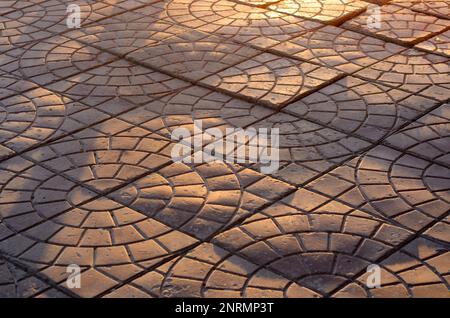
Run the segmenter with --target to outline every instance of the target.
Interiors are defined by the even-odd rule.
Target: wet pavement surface
[[[450,297],[450,1],[268,0],[40,0],[18,1],[6,0],[0,4],[0,297]],[[194,120],[202,120],[204,128],[280,128],[279,170],[264,175],[255,163],[174,163],[170,154],[176,143],[170,136],[178,127],[194,131]],[[81,28],[67,28],[67,5],[76,3],[81,9]],[[69,288],[67,267],[74,263],[81,268],[81,288]],[[368,288],[368,265],[380,266],[381,287]],[[375,29],[368,21],[380,22]]]

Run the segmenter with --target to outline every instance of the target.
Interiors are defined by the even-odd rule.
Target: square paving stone
[[[139,49],[149,46],[156,45],[160,41],[190,30],[190,32],[196,32],[174,24],[169,21],[153,16],[161,10],[151,6],[140,9],[130,11],[98,21],[87,26],[64,33],[64,35],[75,40],[121,55],[125,55]]]
[[[277,12],[265,9],[224,0],[170,0],[161,7],[161,3],[152,6],[160,7],[160,13],[153,16],[171,21],[176,24],[185,26],[190,28],[225,37],[244,43],[248,43],[260,47],[265,48],[310,30],[320,27],[320,23],[310,21],[281,12]]]
[[[368,4],[364,1],[352,0],[283,0],[270,5],[268,8],[272,10],[288,13],[296,16],[313,19],[323,22],[338,24],[364,11]]]
[[[133,125],[141,127],[157,133],[170,139],[175,129],[180,128],[188,129],[192,136],[205,133],[206,135],[206,130],[212,128],[220,130],[224,137],[227,133],[227,129],[235,129],[244,128],[267,116],[275,112],[271,109],[250,103],[209,89],[197,86],[193,86],[182,90],[178,93],[171,94],[156,100],[149,102],[142,106],[117,116],[116,118]],[[210,135],[211,139],[204,138],[203,143],[209,143],[221,137]],[[196,120],[201,122],[195,125],[193,124]]]
[[[333,297],[363,297],[384,298],[389,297],[404,298],[408,297],[417,298],[449,298],[449,282],[450,274],[448,265],[450,261],[450,254],[447,246],[419,237],[389,257],[378,264],[381,268],[381,286],[378,288],[367,289],[368,274],[364,274],[337,292]]]
[[[52,0],[44,1],[39,0],[30,2],[20,1],[23,4],[19,5],[6,1],[6,2],[16,7],[16,11],[6,12],[0,17],[0,25],[4,29],[0,31],[2,35],[0,43],[0,51],[21,46],[32,41],[40,40],[65,31],[69,30],[69,26],[67,25],[68,9],[69,4],[78,5],[80,8],[80,24],[84,25],[111,15],[120,13],[147,4],[154,2],[156,0],[129,0],[109,1],[105,0],[95,1],[80,1],[76,0],[69,2],[62,0]]]
[[[162,70],[174,76],[180,77],[190,81],[197,81],[248,59],[261,53],[261,52],[252,48],[215,36],[195,31],[187,31],[161,41],[155,45],[150,45],[132,52],[127,57],[154,68]]]
[[[410,236],[408,231],[385,223],[361,211],[353,216],[346,216],[332,210],[309,217],[303,213],[287,207],[276,206],[267,208],[267,213],[257,213],[243,223],[216,236],[212,243],[203,243],[185,255],[131,282],[129,286],[145,292],[154,297],[181,297],[185,296],[204,297],[318,297],[326,296],[339,285],[351,282],[355,275]]]
[[[191,81],[195,81],[238,63],[262,52],[247,46],[216,36],[175,25],[164,20],[157,20],[149,16],[135,19],[136,12],[131,12],[107,19],[82,29],[68,33],[67,36],[96,47],[123,56],[136,62],[178,77]]]
[[[0,15],[4,15],[4,14],[24,8],[42,2],[47,1],[45,0],[33,0],[29,1],[25,0],[5,0],[0,3]]]
[[[30,6],[25,6],[13,12],[3,16],[7,18],[15,18],[15,21],[20,22],[30,27],[55,33],[60,33],[72,29],[67,23],[69,17],[68,13],[73,12],[68,9],[70,4],[79,6],[80,10],[80,26],[82,27],[92,22],[142,6],[155,2],[157,0],[128,0],[110,1],[106,0],[84,1],[74,0],[69,3],[64,0],[55,0],[39,1],[33,1],[34,5]]]
[[[171,162],[171,150],[175,144],[168,139],[155,134],[148,130],[117,120],[111,120],[94,126],[24,153],[23,156],[55,172],[59,173],[93,191],[101,194],[108,192],[144,175],[164,166]]]
[[[450,13],[450,1],[448,0],[435,1],[431,0],[393,0],[392,3],[401,6],[408,8],[415,11],[421,12],[432,15],[438,16],[445,19],[449,19]]]
[[[237,165],[232,165],[221,162],[216,162],[200,164],[186,164],[177,162],[156,171],[112,193],[109,197],[171,227],[182,231],[200,239],[205,239],[219,231],[230,223],[237,221],[255,213],[259,209],[283,196],[295,188],[283,182]]]
[[[202,80],[202,84],[251,100],[264,104],[277,109],[283,106],[287,103],[302,96],[302,95],[327,84],[328,82],[336,79],[343,75],[340,72],[310,63],[282,57],[269,53],[263,53]]]
[[[406,44],[414,44],[446,30],[450,25],[450,20],[446,20],[416,12],[400,6],[392,5],[386,5],[377,8],[379,11],[379,22],[374,15],[378,15],[378,11],[373,10],[369,10],[362,14],[344,23],[344,27],[348,27],[372,35],[395,42]],[[368,22],[372,17],[375,20],[374,24]]]
[[[348,73],[352,73],[365,67],[375,63],[402,51],[403,47],[355,32],[332,26],[326,26],[317,30],[308,32],[300,36],[281,43],[271,48],[273,52],[301,59],[307,61],[315,62]]]
[[[402,125],[418,117],[423,113],[437,105],[437,101],[383,85],[348,76],[323,88],[316,92],[286,106],[283,110],[289,113],[324,124],[330,127],[368,139],[372,141],[377,141],[389,134]]]
[[[433,226],[426,231],[424,232],[424,236],[431,237],[431,238],[439,240],[446,243],[450,243],[450,216],[447,216],[447,217],[433,225]]]
[[[49,291],[52,287],[46,282],[7,260],[0,257],[0,298],[22,298],[39,297],[38,295]],[[62,297],[67,296],[60,292],[59,291],[58,297]]]
[[[445,101],[450,98],[450,59],[446,57],[412,49],[390,57],[355,73],[355,75],[371,81],[375,81],[382,84],[398,88],[420,95],[433,98],[440,101]]]
[[[425,50],[432,53],[439,54],[449,57],[450,57],[450,30],[443,33],[437,35],[423,42],[418,43],[415,47],[421,49]]]
[[[273,158],[271,159],[280,166],[271,175],[297,185],[304,184],[336,165],[346,160],[367,148],[370,147],[371,143],[327,127],[284,113],[278,113],[260,121],[251,126],[257,130],[262,128],[269,129],[279,128],[279,159]],[[245,153],[248,154],[253,146],[251,140],[244,146],[238,146],[234,154],[238,154],[245,149]],[[255,168],[260,168],[261,163],[251,165]]]
[[[372,149],[362,156],[358,157],[335,169],[326,175],[308,184],[307,188],[329,196],[350,206],[361,209],[375,215],[381,215],[416,232],[422,230],[437,218],[447,213],[450,207],[449,185],[450,181],[450,168],[380,145]]]
[[[385,143],[398,149],[404,151],[450,166],[450,104],[445,104],[420,118],[406,127],[386,139]]]
[[[43,274],[56,283],[63,282],[67,276],[66,267],[71,264],[76,264],[86,270],[86,274],[80,277],[88,282],[90,276],[99,277],[97,285],[82,291],[87,296],[93,296],[102,291],[141,271],[146,267],[196,242],[194,238],[171,228],[143,214],[105,197],[99,196],[90,190],[29,161],[18,157],[0,163],[1,170],[0,201],[0,251],[20,260],[32,268],[41,268],[48,265]]]
[[[31,147],[49,140],[53,140],[69,133],[110,117],[110,115],[106,113],[71,100],[70,98],[62,96],[44,88],[37,88],[29,90],[25,92],[18,93],[11,89],[5,88],[0,88],[0,95],[8,97],[0,98],[0,159],[28,149]]]
[[[13,74],[21,78],[27,79],[41,85],[48,84],[55,81],[101,65],[118,58],[117,57],[72,39],[62,36],[55,36],[26,46],[9,51],[0,55],[0,70]]]
[[[88,105],[97,105],[108,112],[116,114],[137,106],[146,103],[164,95],[169,94],[190,86],[190,84],[186,82],[152,70],[129,62],[125,60],[117,60],[108,64],[97,67],[69,77],[46,86],[50,90],[61,93],[75,100],[80,101]]]

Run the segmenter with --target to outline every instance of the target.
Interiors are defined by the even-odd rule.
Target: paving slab
[[[279,128],[279,159],[275,161],[280,167],[271,174],[276,177],[296,185],[301,185],[307,183],[321,174],[342,162],[371,146],[370,142],[361,139],[325,126],[291,115],[283,113],[277,113],[252,125],[255,129],[264,128],[272,129]],[[247,154],[252,147],[250,142],[243,146],[238,146],[236,153],[242,148],[249,148],[245,150]],[[253,167],[258,170],[259,165],[255,164]]]
[[[414,44],[426,39],[446,30],[450,27],[450,20],[446,20],[414,11],[400,6],[392,5],[387,5],[376,8],[379,10],[368,10],[364,13],[344,23],[343,26],[365,33],[395,42],[406,44]],[[373,19],[374,23],[369,23]]]
[[[310,183],[307,188],[332,197],[339,201],[373,214],[383,216],[398,224],[415,231],[422,231],[437,218],[446,214],[450,207],[449,192],[448,194],[450,169],[432,162],[380,145],[372,149],[362,156],[358,157],[335,169],[328,174]]]
[[[340,72],[310,63],[282,57],[269,53],[263,53],[245,61],[204,79],[200,82],[205,85],[238,96],[264,104],[277,109],[309,92],[322,86],[342,76]]]
[[[51,280],[64,286],[67,276],[66,267],[71,264],[76,264],[85,269],[80,279],[85,281],[85,286],[76,292],[85,297],[92,297],[142,270],[146,266],[196,242],[194,238],[171,228],[143,214],[104,197],[98,196],[92,191],[29,161],[19,158],[2,162],[2,179],[0,199],[2,224],[1,226],[0,251],[27,263],[32,268],[48,267],[43,274]]]
[[[357,0],[309,0],[305,1],[301,0],[282,0],[269,6],[268,8],[276,11],[289,13],[296,16],[313,19],[323,22],[337,24],[342,22],[353,16],[357,15],[365,10],[368,4],[366,2]]]
[[[63,297],[137,297],[450,297],[449,244],[450,178],[449,139],[450,59],[448,52],[449,1],[389,0],[121,0],[115,1],[5,0],[0,7],[0,297],[58,298]],[[279,157],[274,157],[273,145],[258,145],[258,160],[265,154],[275,170],[269,170],[266,162],[255,163],[253,131],[273,133],[273,128],[279,128]],[[370,289],[367,284],[369,265],[379,265],[383,276],[380,288]],[[67,266],[77,264],[81,271],[81,289],[69,288]],[[80,5],[80,29],[67,26],[68,4]],[[233,137],[233,149],[222,146]],[[246,137],[238,136],[234,129],[242,129]]]
[[[42,2],[47,1],[45,0],[35,0],[31,1],[23,0],[4,0],[0,5],[0,15],[2,15],[20,9]]]
[[[113,61],[116,57],[106,52],[103,52],[95,48],[63,36],[54,36],[4,53],[0,57],[0,70],[24,79],[27,79],[40,85],[44,85],[98,66]]]
[[[2,144],[0,147],[0,158],[4,158],[13,154],[24,151],[43,142],[55,139],[69,133],[110,117],[110,115],[96,109],[92,108],[43,88],[36,88],[22,93],[0,99],[0,139]],[[5,95],[12,92],[7,89],[3,89]]]
[[[354,77],[349,76],[323,88],[316,92],[286,106],[283,110],[294,115],[309,119],[339,130],[376,142],[394,131],[403,125],[438,105],[437,101],[408,92]]]
[[[274,53],[280,54],[301,59],[306,61],[315,62],[328,67],[334,68],[340,71],[348,73],[352,73],[404,50],[404,48],[395,44],[386,42],[375,38],[334,26],[326,26],[317,30],[308,32],[300,36],[281,43],[271,48]]]
[[[66,298],[68,296],[60,291],[51,287],[48,283],[37,277],[33,273],[29,273],[25,270],[6,260],[2,257],[0,257],[0,298],[21,298],[40,297],[44,293],[51,294],[55,297]]]
[[[23,154],[23,158],[28,158],[51,170],[68,178],[98,193],[104,193],[142,176],[171,162],[171,150],[175,144],[168,139],[152,133],[151,131],[115,120],[105,122],[34,149]]]
[[[40,40],[71,29],[67,24],[68,10],[69,4],[78,5],[80,9],[80,27],[97,20],[135,8],[154,2],[156,0],[130,0],[108,1],[104,0],[87,2],[75,0],[69,3],[63,0],[53,0],[43,1],[39,0],[30,2],[26,1],[20,5],[12,3],[15,10],[6,12],[0,16],[0,23],[5,28],[1,31],[2,37],[2,41],[0,45],[0,50],[3,51],[8,48],[15,48],[34,41]]]
[[[227,133],[227,129],[233,129],[244,128],[251,125],[260,119],[268,116],[274,113],[274,110],[251,103],[205,88],[197,86],[191,86],[176,93],[170,94],[153,101],[150,101],[139,107],[117,116],[116,118],[129,124],[144,128],[170,139],[175,129],[182,128],[186,129],[190,132],[191,136],[196,136],[200,134],[206,134],[206,130],[211,128],[219,129],[225,137]],[[210,135],[211,139],[204,138],[201,144],[207,144],[221,137],[217,137]],[[193,123],[197,120],[201,120],[201,125]]]
[[[237,165],[232,165],[219,162],[191,165],[193,164],[174,163],[142,178],[110,194],[110,198],[127,205],[134,210],[139,211],[171,227],[182,231],[200,239],[205,239],[219,231],[229,224],[248,217],[264,206],[273,202],[295,188],[283,182]]]
[[[168,20],[180,25],[201,31],[222,36],[244,43],[248,43],[263,48],[271,46],[282,41],[301,34],[306,31],[320,27],[320,23],[307,20],[284,13],[272,11],[267,9],[249,6],[225,0],[173,0],[167,2],[161,9],[160,13],[156,15],[160,18]],[[160,6],[159,3],[154,6]]]
[[[450,235],[450,216],[447,216],[447,217],[438,222],[431,227],[426,231],[424,232],[424,236],[439,240],[444,243],[448,243],[450,240],[449,233]]]
[[[381,287],[369,289],[365,286],[368,279],[368,274],[361,275],[358,279],[336,293],[334,297],[358,297],[389,298],[393,297],[398,298],[449,298],[449,271],[448,266],[450,255],[448,251],[448,246],[434,242],[422,237],[419,237],[389,257],[378,264],[381,270]]]
[[[59,81],[45,86],[49,89],[67,96],[75,100],[81,101],[89,105],[97,105],[101,104],[104,110],[115,114],[153,100],[156,98],[169,94],[190,86],[188,82],[183,81],[164,74],[129,62],[125,60],[116,60],[116,61],[91,69],[80,74],[71,76]]]
[[[446,57],[412,49],[410,49],[401,53],[397,54],[355,73],[355,75],[370,81],[375,81],[381,84],[394,87],[427,97],[433,98],[439,101],[445,101],[450,98],[450,59]]]
[[[352,277],[365,268],[374,260],[392,249],[393,245],[409,237],[410,232],[388,224],[360,211],[356,211],[355,215],[344,216],[341,210],[328,210],[309,216],[303,212],[294,208],[276,204],[254,215],[243,223],[216,236],[212,243],[203,243],[185,255],[131,282],[128,286],[147,292],[149,296],[168,297],[181,297],[189,295],[201,297],[323,297],[340,285],[352,281]]]
[[[439,54],[449,57],[450,57],[450,30],[445,32],[437,35],[425,41],[419,43],[414,47],[425,50],[432,53]]]
[[[428,159],[449,166],[450,164],[450,159],[448,151],[450,148],[450,104],[444,104],[426,115],[425,115],[386,139],[385,143],[399,149]]]
[[[435,1],[431,0],[392,0],[391,3],[411,9],[415,11],[421,12],[433,15],[438,16],[445,19],[449,19],[450,13],[450,1],[446,0]]]

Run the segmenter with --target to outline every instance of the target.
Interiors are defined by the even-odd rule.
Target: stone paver
[[[2,40],[0,46],[0,52],[5,47],[13,48],[21,46],[30,42],[46,38],[58,33],[69,30],[67,23],[67,9],[68,3],[63,0],[56,0],[46,1],[39,0],[35,1],[16,1],[23,3],[19,5],[15,3],[11,4],[12,1],[5,1],[9,4],[18,9],[6,12],[0,16],[0,24],[3,25],[2,36]],[[85,25],[111,15],[151,3],[156,0],[125,0],[111,1],[103,0],[90,2],[75,0],[69,4],[79,5],[80,11],[80,21],[81,25]]]
[[[376,142],[407,122],[417,117],[422,113],[436,106],[439,102],[398,89],[348,76],[296,102],[290,104],[284,108],[286,112],[322,123],[326,125]]]
[[[18,94],[6,89],[2,89],[4,95],[13,95],[0,100],[0,138],[1,142],[0,151],[0,159],[15,153],[23,151],[35,145],[47,140],[53,139],[91,124],[96,120],[104,119],[109,117],[108,115],[95,109],[82,104],[43,88],[37,88]]]
[[[450,206],[450,200],[448,188],[450,168],[382,146],[377,146],[364,155],[356,158],[335,169],[328,174],[310,183],[307,187],[326,195],[332,196],[340,201],[367,211],[376,215],[381,215],[406,227],[416,231],[422,230],[436,219],[448,213]]]
[[[450,59],[439,55],[432,54],[425,52],[411,49],[390,57],[355,73],[355,75],[371,81],[379,82],[379,83],[409,91],[413,93],[436,99],[440,101],[445,101],[450,98]]]
[[[450,31],[445,31],[447,32],[442,33],[431,38],[426,41],[418,43],[416,46],[417,48],[425,50],[433,53],[445,55],[445,56],[450,57]]]
[[[403,151],[407,151],[415,155],[422,156],[426,158],[446,165],[450,165],[450,159],[448,151],[450,148],[450,104],[445,104],[427,114],[398,132],[386,139],[386,144],[391,145]]]
[[[365,33],[387,39],[395,42],[409,44],[414,44],[439,33],[444,31],[450,27],[450,20],[446,20],[416,12],[400,6],[392,5],[387,5],[380,8],[380,13],[379,20],[373,24],[367,22],[373,15],[379,13],[372,10],[365,11],[367,12],[360,15],[344,23],[344,26],[353,29],[359,30]]]
[[[335,297],[379,297],[383,298],[390,297],[404,298],[408,297],[423,298],[448,298],[449,288],[449,261],[450,263],[448,248],[441,244],[435,243],[424,238],[417,238],[400,250],[378,264],[381,268],[381,287],[376,289],[369,289],[364,286],[368,278],[366,273],[335,294]]]
[[[232,97],[209,89],[196,86],[192,86],[182,90],[178,93],[170,94],[163,97],[157,100],[151,101],[142,106],[115,117],[127,123],[144,128],[163,136],[170,138],[173,131],[178,128],[185,128],[189,130],[192,135],[203,133],[205,129],[214,128],[219,129],[225,137],[227,128],[239,128],[246,127],[275,112],[271,109],[237,99]],[[195,130],[194,120],[201,120],[202,127],[197,127],[199,132]],[[204,140],[204,143],[209,143],[213,140]]]
[[[11,50],[2,55],[0,59],[0,70],[34,82],[43,85],[48,84],[62,78],[70,76],[116,59],[113,55],[99,50],[63,36],[55,36],[50,38],[33,43],[24,47]]]
[[[449,2],[416,0],[131,0],[69,1],[81,7],[80,28],[69,28],[68,24],[67,0],[1,1],[0,6],[0,298],[116,297],[450,297],[450,152],[450,58],[448,52]],[[250,161],[254,145],[251,129],[279,129],[279,157],[271,157],[274,172],[261,169],[267,164]],[[369,265],[381,266],[381,288],[369,288]],[[236,140],[232,148],[219,148],[235,129],[248,129],[246,138]],[[80,266],[81,288],[70,288],[68,265]],[[274,152],[263,144],[259,154]],[[213,161],[228,153],[232,158]],[[380,9],[380,22],[372,14]]]
[[[326,26],[315,31],[311,31],[298,37],[292,39],[281,43],[271,48],[276,53],[284,54],[307,61],[313,61],[326,66],[348,73],[352,73],[402,51],[403,47],[368,36],[333,26]]]
[[[137,105],[151,101],[160,96],[162,96],[189,86],[190,84],[186,82],[129,62],[125,60],[119,60],[97,67],[78,75],[74,75],[46,86],[53,91],[61,93],[75,100],[82,101],[89,105],[97,105],[103,102],[103,110],[116,113],[120,110],[126,110]],[[134,106],[129,104],[134,102]]]
[[[449,19],[450,13],[450,1],[446,0],[435,1],[433,0],[392,0],[391,2],[397,5],[406,7],[415,11],[421,12],[433,15],[438,16],[445,19]]]
[[[368,4],[366,2],[357,0],[309,0],[305,1],[301,0],[282,0],[269,6],[270,9],[281,12],[285,12],[296,16],[313,19],[324,22],[329,22],[337,24],[348,19],[348,18],[364,11]]]
[[[278,113],[267,118],[253,125],[256,128],[279,128],[279,169],[273,174],[277,177],[297,185],[305,183],[334,166],[369,147],[370,143],[359,138],[343,133],[331,128],[324,127],[318,124],[288,114]]]
[[[406,239],[410,235],[407,231],[388,224],[359,211],[353,216],[344,216],[341,210],[323,212],[309,216],[298,210],[277,204],[260,214],[255,214],[241,225],[220,234],[213,239],[213,243],[204,243],[167,266],[134,281],[129,285],[146,291],[151,295],[166,297],[180,297],[190,295],[198,297],[318,297],[325,296],[340,285],[350,282],[352,277],[376,259],[391,249],[393,245]]]
[[[225,0],[172,0],[167,2],[161,10],[162,11],[155,16],[187,27],[233,39],[243,43],[249,43],[263,48],[268,47],[310,30],[320,27],[320,23],[307,20],[281,12],[275,12],[267,9],[249,6]]]
[[[314,89],[324,85],[328,82],[339,77],[341,73],[337,71],[306,62],[297,61],[293,59],[285,58],[269,53],[263,53],[226,69],[201,81],[201,83],[213,88],[217,88],[223,91],[268,105],[275,108],[278,108],[308,92]]]
[[[68,296],[60,291],[50,286],[50,285],[34,275],[27,272],[8,261],[0,257],[0,298],[19,298],[42,297],[45,295],[52,297],[64,298]]]

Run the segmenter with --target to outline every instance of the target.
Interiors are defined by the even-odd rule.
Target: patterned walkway
[[[400,0],[305,0],[8,0],[0,2],[0,297],[450,297],[450,1]],[[264,176],[256,165],[219,163],[201,164],[173,163],[171,132],[180,126],[193,130],[193,120],[201,119],[208,128],[280,128],[280,170]],[[82,28],[69,29],[66,24],[68,4],[80,5]],[[369,289],[366,283],[370,263],[381,266],[381,288]],[[81,288],[69,289],[67,266],[74,263],[81,267]],[[373,12],[379,12],[378,27],[372,28]]]

